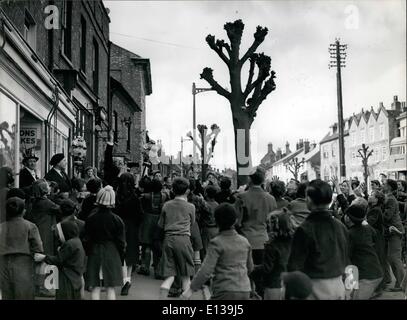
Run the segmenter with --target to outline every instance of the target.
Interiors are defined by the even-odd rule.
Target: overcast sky
[[[402,101],[406,101],[406,1],[370,0],[366,1],[152,1],[103,1],[110,10],[111,26],[111,41],[151,61],[153,94],[147,98],[147,127],[153,140],[161,139],[167,154],[177,154],[180,150],[180,140],[192,127],[192,83],[196,81],[197,87],[208,87],[207,83],[199,78],[202,70],[205,66],[213,68],[215,79],[225,87],[230,87],[226,66],[206,44],[205,37],[209,34],[228,40],[223,26],[226,22],[242,19],[245,24],[241,52],[245,52],[251,43],[257,24],[269,28],[269,34],[257,52],[263,52],[272,58],[272,68],[276,73],[276,88],[261,105],[256,119],[252,127],[252,143],[253,163],[257,164],[266,152],[268,143],[284,148],[285,142],[289,141],[293,150],[298,139],[307,139],[318,143],[328,131],[331,124],[337,120],[336,78],[334,69],[328,69],[329,58],[328,47],[338,37],[348,45],[346,67],[342,72],[344,117],[363,109],[377,108],[381,101],[388,108],[395,94]],[[197,123],[209,125],[216,122],[221,129],[212,164],[219,168],[235,167],[231,112],[228,101],[214,92],[205,92],[197,95]],[[192,154],[192,145],[188,141],[184,146],[184,154]],[[248,74],[242,74],[244,85]]]

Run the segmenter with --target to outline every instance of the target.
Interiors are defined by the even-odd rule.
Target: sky
[[[205,39],[208,34],[215,35],[217,39],[229,40],[223,27],[225,23],[241,19],[245,25],[241,47],[241,55],[252,44],[254,31],[258,25],[268,28],[269,33],[256,52],[262,52],[271,57],[271,67],[276,73],[276,88],[261,105],[251,130],[253,164],[257,164],[266,153],[268,143],[272,142],[275,150],[280,146],[283,150],[287,140],[294,151],[297,140],[304,139],[318,143],[327,134],[330,125],[337,121],[337,94],[335,69],[329,69],[329,44],[340,38],[341,43],[348,45],[347,50],[346,66],[342,71],[343,104],[344,118],[363,109],[378,108],[380,101],[388,108],[396,94],[400,101],[406,101],[406,2],[391,0],[345,1],[326,0],[321,1],[192,1],[104,1],[106,7],[110,9],[110,37],[113,42],[145,58],[150,59],[153,92],[146,100],[146,122],[150,137],[155,140],[161,140],[166,154],[177,155],[181,148],[181,136],[185,137],[192,128],[192,82],[199,88],[209,88],[208,84],[199,76],[205,66],[214,69],[214,77],[223,87],[230,88],[227,66],[206,44]],[[215,122],[221,129],[211,164],[220,169],[235,168],[234,144],[232,118],[229,102],[213,91],[196,94],[197,123],[209,126]],[[184,155],[192,153],[192,142],[184,142]],[[247,65],[242,74],[242,84],[246,84],[248,73]]]

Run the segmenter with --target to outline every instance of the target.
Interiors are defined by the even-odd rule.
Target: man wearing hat
[[[57,182],[61,193],[70,193],[72,187],[71,182],[69,178],[65,172],[66,162],[65,157],[63,153],[59,153],[54,155],[51,159],[50,164],[52,167],[50,171],[44,176],[47,181],[52,181]]]
[[[265,172],[262,168],[258,167],[253,169],[249,176],[249,189],[246,191],[237,195],[236,206],[238,214],[238,221],[237,225],[240,229],[242,233],[248,240],[252,248],[253,261],[255,265],[263,265],[264,248],[264,244],[269,240],[267,230],[267,221],[269,213],[277,209],[277,204],[275,198],[267,192],[261,187],[265,179]],[[256,282],[257,292],[262,296],[261,281]]]
[[[22,164],[23,162],[24,168],[20,171],[19,178],[19,187],[22,189],[30,187],[35,181],[39,179],[36,173],[36,169],[37,161],[40,159],[33,154],[26,154],[23,159]]]

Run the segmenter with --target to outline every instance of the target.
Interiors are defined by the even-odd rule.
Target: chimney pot
[[[398,96],[396,94],[394,97],[394,102],[397,102],[398,100]]]

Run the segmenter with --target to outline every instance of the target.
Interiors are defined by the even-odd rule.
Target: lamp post
[[[210,88],[197,88],[195,83],[192,84],[193,104],[193,140],[196,141],[196,100],[195,96],[199,93],[209,91],[214,91],[214,89]],[[195,164],[196,162],[196,147],[194,143],[193,148],[193,158]]]

